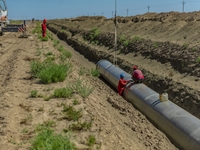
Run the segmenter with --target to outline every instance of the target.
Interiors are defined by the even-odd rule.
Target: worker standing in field
[[[124,75],[122,74],[120,74],[120,79],[118,83],[118,91],[119,95],[121,95],[122,97],[124,89],[126,85],[129,81],[128,80],[124,80]]]
[[[46,37],[46,21],[47,23],[46,19],[44,19],[42,25],[41,24],[42,28],[42,37]]]
[[[137,66],[133,66],[132,78],[135,82],[136,83],[142,83],[144,79],[144,77],[143,73],[139,70]]]

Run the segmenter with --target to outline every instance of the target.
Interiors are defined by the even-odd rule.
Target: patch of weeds
[[[91,147],[96,143],[96,139],[94,135],[89,135],[87,142],[87,144],[90,148]]]
[[[154,41],[153,47],[156,48],[158,47],[158,44],[155,42]]]
[[[56,126],[56,122],[52,120],[46,120],[48,121],[44,121],[43,124],[45,127],[55,127]]]
[[[59,52],[61,52],[65,51],[64,47],[62,45],[57,48]]]
[[[44,95],[46,96],[43,96],[44,101],[49,101],[53,96],[52,95],[48,96]]]
[[[68,106],[64,105],[63,108],[63,112],[65,115],[66,116],[62,118],[65,119],[66,119],[70,121],[73,120],[74,121],[78,121],[78,119],[82,117],[82,110],[78,110],[78,111],[72,106]]]
[[[91,39],[89,40],[93,40],[97,37],[98,37],[101,32],[100,31],[98,28],[93,28],[90,32],[89,38]]]
[[[32,90],[30,96],[30,97],[34,98],[38,97],[38,91],[36,90]]]
[[[71,69],[71,64],[69,63],[67,64],[59,64],[61,65],[56,64],[52,64],[46,67],[41,69],[41,70],[38,74],[38,78],[42,80],[41,81],[45,84],[60,82],[64,81],[66,78],[66,77]]]
[[[76,99],[73,100],[73,105],[76,105],[81,104],[79,103],[81,102]]]
[[[29,115],[25,118],[21,120],[20,124],[26,124],[26,125],[30,123],[31,122],[33,118],[31,114]]]
[[[83,67],[81,66],[78,72],[79,76],[81,76],[87,73],[87,70]]]
[[[18,143],[12,139],[11,139],[7,142],[14,144],[14,145]]]
[[[57,107],[60,107],[65,105],[65,103],[61,102],[62,103],[57,103]]]
[[[26,128],[25,127],[22,131],[22,133],[28,133],[28,129]]]
[[[192,48],[193,53],[195,50],[196,52],[196,48]]]
[[[100,73],[97,69],[91,68],[91,75],[94,77],[99,77],[100,75]]]
[[[56,98],[68,98],[72,97],[73,93],[72,89],[68,87],[66,88],[59,88],[54,90],[54,92],[53,96]]]
[[[35,136],[31,142],[31,145],[30,150],[48,150],[76,150],[76,148],[74,144],[70,141],[70,137],[69,136],[65,136],[61,134],[54,133],[54,131],[48,127],[45,127]]]
[[[190,46],[186,43],[184,43],[183,46],[184,48],[188,48],[186,47]]]
[[[133,41],[138,41],[140,38],[137,36],[136,35],[133,39]],[[148,38],[148,37],[147,36],[147,38]]]
[[[126,39],[126,37],[124,36],[120,36],[119,39],[119,43],[123,43]]]
[[[93,122],[86,122],[80,123],[82,122],[77,122],[76,124],[72,124],[67,128],[69,129],[64,129],[64,132],[73,131],[86,131],[90,129],[91,129],[92,123]]]
[[[35,61],[31,61],[30,66],[30,71],[33,77],[37,77],[38,73],[44,68],[45,68],[45,63],[43,63],[39,61],[33,60]]]
[[[46,41],[44,42],[48,41],[48,37],[46,36],[47,37],[42,37],[42,35],[39,35],[38,38],[42,41]]]
[[[53,46],[56,47],[57,47],[57,45],[61,42],[58,40],[54,40],[53,42]]]
[[[62,62],[66,60],[68,58],[72,58],[72,53],[66,50],[62,51],[62,53],[60,55],[60,59]]]
[[[49,52],[43,55],[48,56],[50,56],[54,54],[51,52]]]
[[[198,56],[196,62],[200,64],[200,56]]]
[[[84,98],[85,98],[91,94],[93,90],[93,88],[83,82],[83,80],[79,79],[75,81],[76,82],[71,85],[71,89],[73,89],[73,91],[77,93],[83,97]]]
[[[129,41],[127,40],[126,39],[123,43],[123,44],[125,47],[129,45]]]

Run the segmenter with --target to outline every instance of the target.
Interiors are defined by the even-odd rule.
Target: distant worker
[[[120,74],[120,79],[118,83],[118,91],[119,95],[121,95],[122,97],[124,89],[126,85],[129,81],[130,80],[124,80],[124,75],[122,74]]]
[[[42,37],[46,37],[46,21],[47,23],[46,19],[44,19],[42,25],[41,24],[42,28]]]
[[[143,74],[138,68],[138,66],[133,66],[132,78],[135,82],[136,83],[142,83],[144,79],[144,75]]]

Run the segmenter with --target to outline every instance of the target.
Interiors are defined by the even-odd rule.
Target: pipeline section
[[[175,104],[169,100],[167,101],[161,101],[159,98],[159,94],[145,85],[146,84],[140,84],[128,83],[125,88],[122,96],[140,111],[159,129],[165,133],[174,144],[179,148],[185,150],[200,150],[200,120],[196,117],[191,114]],[[106,60],[101,60],[96,64],[96,68],[100,73],[100,75],[110,84],[117,90],[118,83],[121,73],[125,74],[124,75],[126,80],[131,80],[131,75],[126,72],[118,67],[114,65],[110,62]]]

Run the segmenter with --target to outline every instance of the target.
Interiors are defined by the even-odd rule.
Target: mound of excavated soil
[[[200,49],[199,37],[200,35],[198,30],[200,23],[200,12],[184,13],[170,12],[168,13],[162,13],[158,14],[154,13],[148,13],[143,15],[127,17],[117,17],[117,63],[121,68],[130,73],[133,65],[138,65],[145,75],[146,79],[145,84],[159,93],[162,93],[165,89],[168,92],[170,100],[199,118],[200,118],[199,108],[200,104],[200,94],[199,96],[200,88]],[[96,62],[101,59],[107,59],[113,62],[113,58],[115,54],[114,46],[115,36],[115,27],[113,19],[107,19],[103,17],[80,17],[75,19],[55,20],[49,21],[48,28],[53,32],[58,35],[59,38],[65,41],[74,48],[74,49],[82,54],[91,61]]]

